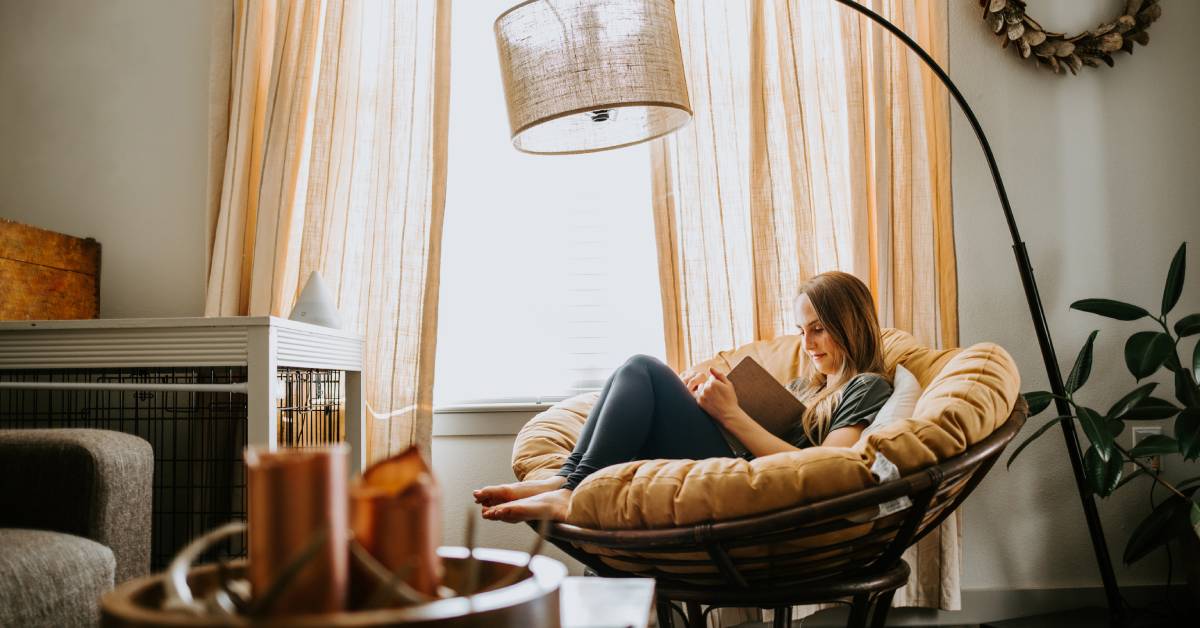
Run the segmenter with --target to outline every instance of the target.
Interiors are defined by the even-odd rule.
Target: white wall
[[[212,4],[204,0],[107,0],[100,2],[73,0],[0,0],[0,217],[80,237],[93,237],[102,244],[100,317],[197,316],[203,313],[208,94],[208,73]]]
[[[1102,411],[1135,385],[1121,358],[1125,338],[1152,325],[1119,323],[1067,309],[1072,301],[1093,296],[1137,302],[1157,313],[1168,264],[1181,241],[1188,239],[1190,268],[1184,296],[1176,312],[1200,312],[1200,178],[1198,170],[1200,75],[1195,66],[1200,44],[1188,28],[1200,22],[1200,2],[1164,2],[1164,17],[1151,28],[1151,43],[1129,55],[1119,54],[1115,68],[1084,69],[1079,76],[1059,76],[1035,69],[998,45],[982,23],[976,2],[950,2],[950,73],[977,114],[991,143],[1032,261],[1064,375],[1090,330],[1101,329],[1096,345],[1097,362],[1083,398]],[[966,505],[964,588],[1052,588],[1100,584],[1061,435],[1056,431],[1028,449],[1009,472],[997,467]],[[955,114],[952,133],[954,203],[959,273],[961,338],[964,343],[993,339],[1009,349],[1019,363],[1026,391],[1049,388],[998,204],[983,157],[964,118]],[[1099,504],[1121,586],[1165,582],[1166,562],[1163,552],[1127,569],[1120,558],[1132,526],[1149,511],[1143,484]],[[1066,3],[1030,3],[1044,27],[1077,33],[1111,18],[1120,2]],[[1168,385],[1161,396],[1174,397]],[[1176,554],[1176,583],[1181,574]]]

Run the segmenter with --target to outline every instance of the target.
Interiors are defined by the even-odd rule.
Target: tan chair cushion
[[[986,436],[1007,418],[1018,396],[1019,377],[1011,357],[997,345],[985,343],[963,350],[932,350],[921,346],[906,332],[884,329],[885,375],[889,376],[900,362],[916,376],[925,389],[911,419],[905,419],[863,439],[852,448],[817,447],[753,459],[719,458],[700,460],[642,460],[610,466],[589,476],[574,490],[567,521],[580,526],[605,529],[640,529],[678,526],[757,514],[846,494],[876,484],[869,470],[876,451],[881,451],[905,473],[951,457]],[[589,393],[568,399],[531,419],[516,437],[512,467],[518,479],[538,479],[554,475],[571,451],[598,393]],[[720,354],[696,366],[728,370],[746,355],[752,356],[782,382],[796,378],[803,356],[801,337],[791,335],[749,344]]]
[[[566,399],[534,417],[522,427],[515,440],[512,461],[512,468],[518,480],[536,480],[554,476],[562,466],[573,449],[589,413],[599,396],[598,392],[590,392]]]
[[[947,361],[923,392],[914,409],[912,418],[900,420],[865,437],[867,451],[878,451],[896,464],[903,475],[945,460],[960,453],[989,435],[1007,419],[1019,395],[1020,379],[1013,359],[1003,348],[991,343],[980,343],[958,353]]]
[[[607,529],[636,529],[680,526],[715,520],[727,520],[850,493],[874,484],[866,456],[848,448],[817,447],[767,456],[748,461],[737,458],[713,458],[702,460],[645,460],[614,465],[594,473],[583,481],[572,496],[568,522],[583,526]]]

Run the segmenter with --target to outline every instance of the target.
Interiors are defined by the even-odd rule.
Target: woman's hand
[[[705,380],[693,394],[703,410],[709,414],[723,428],[744,444],[747,449],[756,457],[797,450],[795,446],[772,434],[740,408],[734,388],[725,375],[710,368]]]
[[[714,369],[710,368],[708,373],[699,374],[702,381],[697,387],[693,393],[701,408],[719,422],[723,424],[729,421],[733,421],[744,415],[737,401],[737,397],[734,388],[725,375]]]
[[[695,393],[697,389],[709,376],[706,370],[696,370],[692,367],[678,374],[689,391]]]

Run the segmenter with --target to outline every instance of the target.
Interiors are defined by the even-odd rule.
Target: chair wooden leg
[[[853,596],[852,603],[847,624],[847,628],[867,628],[872,602],[870,594],[858,594]]]
[[[655,606],[658,625],[661,628],[674,628],[674,622],[672,614],[672,606],[669,599],[658,597],[655,602]]]
[[[791,614],[792,608],[789,606],[774,608],[774,617],[772,627],[775,628],[790,628],[792,624],[791,619]]]
[[[696,602],[687,602],[687,624],[689,628],[704,628],[705,626],[704,616],[700,604]]]
[[[886,624],[886,618],[891,608],[895,590],[891,590],[884,593],[878,597],[873,606],[873,610],[870,628],[885,628]]]

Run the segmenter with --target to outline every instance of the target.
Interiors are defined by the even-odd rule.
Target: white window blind
[[[649,159],[647,144],[587,155],[533,156],[517,152],[511,144],[492,23],[515,0],[483,0],[453,4],[448,181],[444,230],[435,383],[435,405],[551,400],[600,387],[613,369],[635,352],[661,357],[665,354],[651,206]]]

